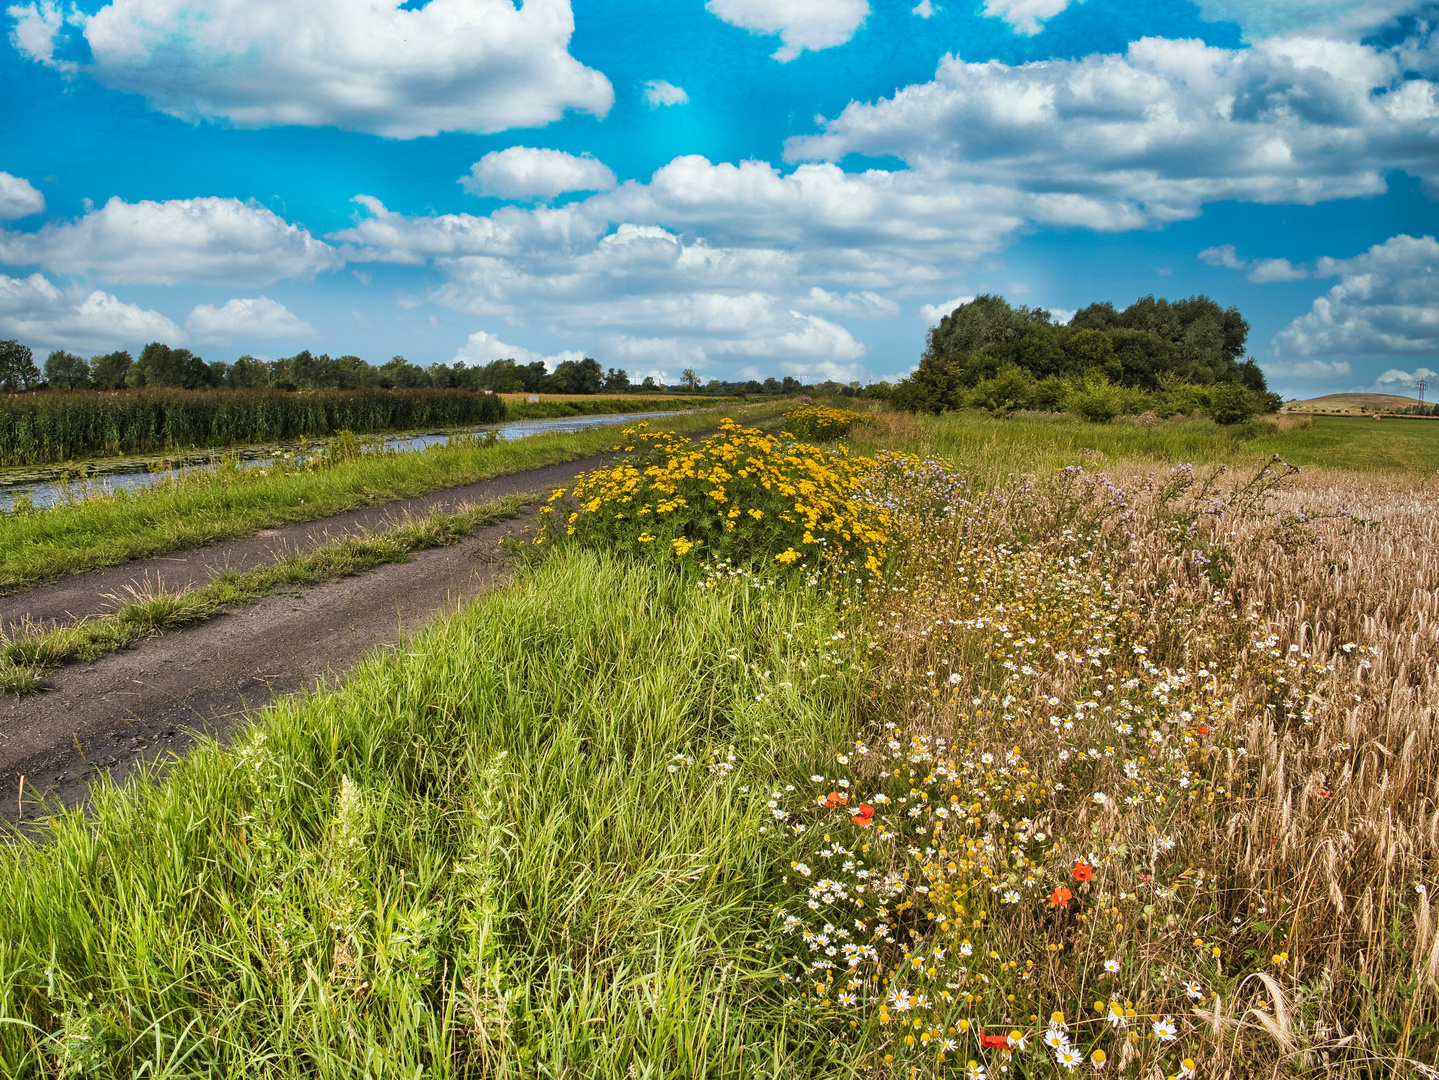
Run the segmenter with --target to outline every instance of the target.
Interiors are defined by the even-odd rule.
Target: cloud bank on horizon
[[[121,0],[78,7],[36,0],[10,6],[6,76],[32,91],[0,154],[0,332],[43,349],[107,350],[156,340],[266,356],[301,348],[432,361],[596,357],[633,375],[836,378],[897,377],[916,362],[927,324],[981,291],[1065,313],[1094,300],[1205,293],[1241,309],[1253,326],[1249,346],[1277,389],[1297,396],[1362,387],[1403,391],[1414,372],[1439,368],[1439,6],[1431,0],[1204,0],[1122,4],[1130,31],[1115,39],[1116,0],[994,0],[873,7],[865,0],[639,0],[624,17],[597,0],[322,1],[301,7],[265,0]]]

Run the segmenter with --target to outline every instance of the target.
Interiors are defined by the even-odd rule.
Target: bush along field
[[[1069,1077],[1432,1076],[1439,1047],[1439,930],[1430,904],[1439,836],[1434,527],[1422,490],[1402,479],[1299,477],[1280,461],[1237,473],[1178,465],[1145,477],[1104,476],[1075,466],[984,486],[949,462],[880,449],[870,456],[732,425],[701,441],[631,429],[618,462],[562,491],[518,581],[362,668],[343,687],[272,707],[231,748],[207,747],[155,780],[98,792],[90,815],[66,814],[0,854],[0,1071],[12,1076],[676,1076]]]

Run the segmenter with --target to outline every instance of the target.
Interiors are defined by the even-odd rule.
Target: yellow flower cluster
[[[624,432],[626,457],[581,477],[572,489],[556,489],[550,503],[569,497],[573,504],[562,534],[612,547],[652,550],[660,540],[679,558],[725,559],[732,565],[773,562],[788,566],[834,561],[876,572],[885,558],[891,513],[864,497],[865,479],[874,466],[870,459],[850,456],[844,448],[828,449],[773,435],[726,420],[716,434],[695,442],[670,432],[645,432],[642,425]]]
[[[837,409],[826,406],[809,404],[796,407],[786,414],[784,424],[786,432],[800,438],[811,438],[830,441],[843,437],[858,423],[867,418],[863,414],[848,410]]]

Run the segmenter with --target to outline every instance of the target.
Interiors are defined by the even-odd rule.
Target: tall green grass
[[[10,591],[50,578],[251,534],[263,528],[319,519],[340,512],[571,460],[608,449],[620,435],[614,427],[606,427],[488,444],[443,445],[408,454],[363,455],[317,471],[277,472],[264,476],[239,469],[190,474],[176,482],[134,492],[117,491],[35,512],[0,515],[0,591]],[[741,411],[694,413],[664,420],[664,428],[691,432],[716,425],[723,415],[740,415],[747,421],[782,410],[778,404],[748,407]]]
[[[341,430],[368,433],[499,421],[507,412],[500,397],[450,389],[335,390],[293,394],[271,389],[188,391],[173,388],[116,392],[83,391],[0,396],[0,466],[44,464],[88,457],[138,453],[165,449],[217,447],[330,435]]]
[[[20,1080],[43,1076],[339,1078],[561,1076],[646,1077],[848,1075],[847,1051],[782,1005],[764,932],[782,868],[757,832],[768,814],[759,788],[824,766],[821,748],[845,744],[865,700],[853,668],[827,653],[838,616],[830,600],[810,590],[727,581],[713,589],[593,554],[556,554],[521,583],[429,628],[397,653],[364,663],[341,689],[273,706],[227,750],[209,744],[173,768],[167,780],[98,790],[90,817],[73,812],[0,853],[0,1074]]]

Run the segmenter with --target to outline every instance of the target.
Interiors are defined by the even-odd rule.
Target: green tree
[[[47,356],[44,367],[45,378],[51,388],[70,390],[89,387],[90,382],[89,364],[83,357],[63,350],[54,350]]]
[[[387,388],[416,388],[430,385],[429,375],[417,365],[409,363],[403,356],[396,355],[380,368],[381,385]]]
[[[686,368],[682,370],[681,378],[683,383],[689,390],[694,391],[699,388],[700,382],[698,375],[692,368]]]
[[[545,388],[551,393],[574,394],[596,394],[600,392],[604,377],[603,370],[593,358],[586,357],[579,361],[566,360],[560,363],[555,370],[545,381]]]
[[[236,389],[247,389],[268,386],[270,382],[270,366],[266,362],[249,355],[243,355],[230,365],[225,376],[225,386]]]
[[[0,341],[0,392],[15,393],[38,388],[43,381],[41,373],[34,363],[33,354],[30,348],[13,339]]]
[[[606,374],[604,381],[604,391],[611,393],[625,393],[631,389],[631,384],[626,370],[611,367]]]
[[[647,391],[652,391],[664,388],[655,380],[652,375],[646,375],[641,384],[641,388]]]
[[[1123,366],[1117,354],[1110,335],[1098,329],[1082,329],[1071,333],[1063,343],[1063,351],[1069,371],[1082,377],[1096,373],[1110,381],[1119,382],[1123,375]]]
[[[126,378],[135,363],[129,351],[115,351],[108,354],[93,356],[89,363],[91,383],[97,388],[104,390],[114,390],[123,389],[126,385]]]
[[[170,347],[160,342],[152,342],[143,349],[135,366],[127,375],[127,385],[197,389],[211,386],[211,370],[202,359],[186,349]]]
[[[1050,329],[1052,325],[1050,313],[1043,308],[1013,307],[1001,296],[985,294],[957,307],[929,331],[924,357],[950,360],[994,346],[1016,341],[1032,330]]]

